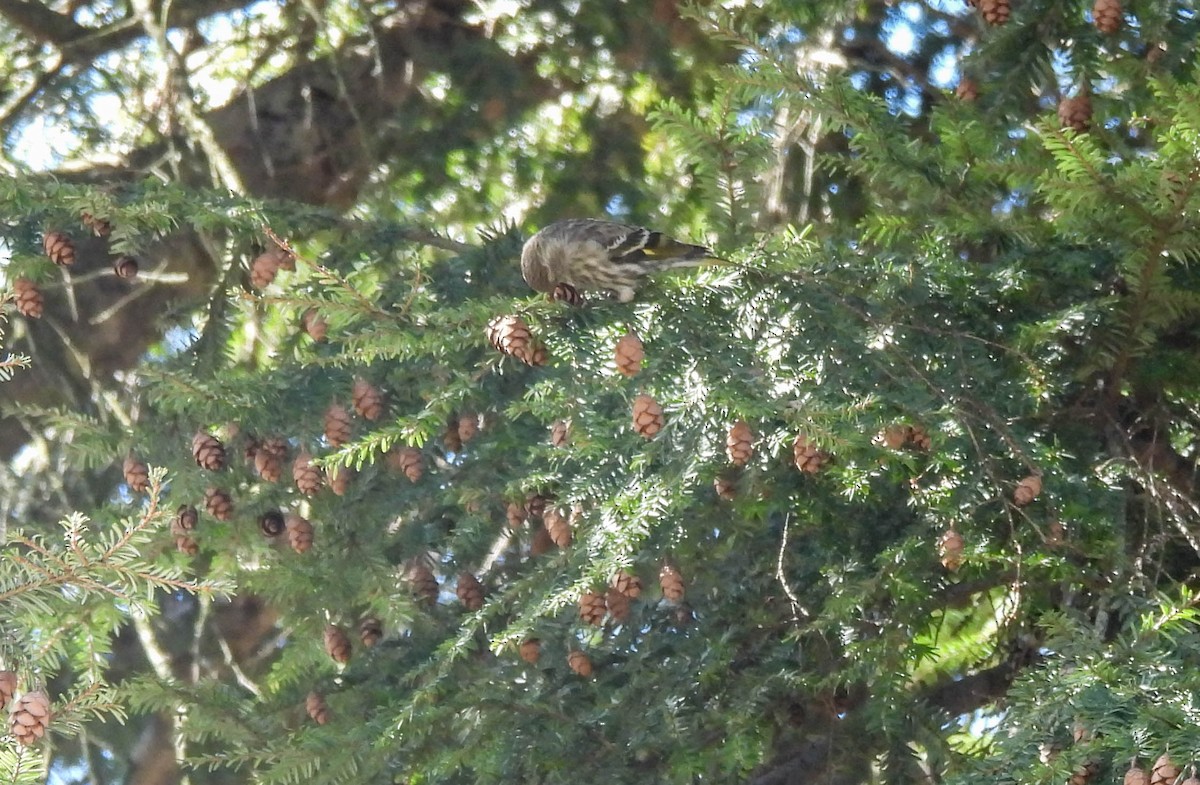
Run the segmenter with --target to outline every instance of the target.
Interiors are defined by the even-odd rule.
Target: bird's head
[[[536,235],[525,243],[522,252],[521,261],[522,275],[529,286],[538,292],[551,292],[558,283],[562,282],[556,275],[564,269],[563,248],[558,244],[545,242],[543,238]]]

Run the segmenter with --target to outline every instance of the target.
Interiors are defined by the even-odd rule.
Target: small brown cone
[[[174,539],[175,545],[178,552],[187,556],[196,556],[199,552],[199,544],[193,537],[183,534],[175,534]]]
[[[908,430],[908,443],[918,450],[924,452],[928,452],[932,446],[932,440],[926,429],[921,425],[911,426]]]
[[[327,409],[324,414],[324,434],[327,441],[332,447],[339,447],[349,442],[352,437],[352,424],[350,412],[335,400]]]
[[[615,346],[615,359],[617,370],[626,377],[632,377],[638,374],[641,370],[644,358],[644,349],[641,339],[635,334],[631,332],[623,335],[617,342]]]
[[[989,25],[998,26],[1007,23],[1011,14],[1011,0],[978,0],[978,7],[984,19]]]
[[[262,289],[272,283],[280,269],[294,269],[294,258],[289,253],[278,247],[270,247],[253,259],[250,266],[250,281],[252,286],[257,289]]]
[[[543,515],[543,521],[544,529],[548,534],[552,543],[559,548],[566,548],[571,544],[573,536],[571,526],[567,519],[557,507],[547,507]]]
[[[19,277],[14,280],[12,285],[15,296],[15,305],[19,313],[27,318],[34,319],[41,318],[44,312],[44,298],[38,287],[30,279]]]
[[[1124,773],[1123,781],[1124,785],[1150,785],[1150,775],[1143,769],[1137,766],[1136,762],[1131,762],[1129,769]]]
[[[537,343],[526,361],[528,365],[535,367],[543,366],[547,364],[549,358],[548,351],[544,345]]]
[[[683,577],[676,567],[670,564],[664,564],[660,571],[660,585],[664,598],[673,603],[678,603],[682,601],[685,595],[685,587]]]
[[[198,523],[198,513],[196,508],[191,505],[184,504],[179,506],[172,522],[173,531],[177,528],[179,532],[189,533],[195,530]]]
[[[424,470],[422,454],[419,450],[413,447],[402,447],[389,452],[387,456],[388,466],[395,471],[402,473],[410,482],[416,483],[422,478]]]
[[[336,662],[343,665],[349,662],[352,654],[352,644],[345,632],[340,626],[331,624],[326,626],[324,633],[324,648],[328,655]]]
[[[308,716],[315,722],[320,725],[326,725],[330,718],[330,710],[323,695],[316,691],[312,691],[306,696],[305,706]]]
[[[829,461],[829,455],[823,451],[817,448],[816,444],[802,434],[797,436],[793,444],[793,456],[796,467],[802,472],[814,474],[820,471]]]
[[[480,420],[478,415],[473,413],[468,412],[460,415],[457,420],[456,427],[457,436],[461,444],[466,444],[473,440],[478,434]]]
[[[326,340],[328,329],[328,324],[315,307],[310,307],[301,314],[300,321],[301,328],[315,341],[320,342]]]
[[[574,286],[561,282],[556,284],[550,295],[550,300],[555,301],[564,302],[573,307],[580,307],[585,303],[585,297]]]
[[[1018,482],[1013,494],[1013,500],[1015,505],[1019,507],[1024,507],[1031,503],[1040,495],[1042,488],[1042,482],[1040,477],[1036,475],[1029,475]]]
[[[523,525],[527,516],[524,505],[511,501],[506,504],[506,524],[511,529],[516,529]]]
[[[314,495],[320,490],[323,480],[323,473],[313,462],[311,454],[307,450],[301,449],[294,460],[292,466],[293,480],[298,491],[305,495]]]
[[[516,358],[530,365],[540,365],[536,353],[538,348],[528,325],[519,315],[501,315],[490,320],[485,331],[488,339],[492,346],[502,353]]]
[[[284,462],[287,456],[288,449],[286,441],[276,437],[264,439],[258,446],[254,454],[254,463],[256,470],[262,479],[268,482],[278,482],[282,475]]]
[[[407,580],[414,594],[421,600],[429,605],[436,604],[439,592],[439,588],[436,578],[431,570],[424,564],[418,562],[411,565],[407,572]]]
[[[1096,28],[1102,33],[1110,35],[1118,32],[1123,22],[1123,15],[1120,0],[1096,0],[1093,7],[1093,22]]]
[[[1079,134],[1087,131],[1091,125],[1092,107],[1090,96],[1085,93],[1072,98],[1063,98],[1058,105],[1057,111],[1060,125],[1065,128],[1070,128]]]
[[[98,217],[87,211],[83,211],[80,216],[81,223],[93,233],[97,237],[106,237],[110,235],[112,230],[111,222],[103,218]]]
[[[206,511],[216,520],[225,522],[231,520],[233,516],[234,506],[231,496],[224,490],[214,487],[208,487],[204,495],[204,503]]]
[[[568,656],[568,664],[571,670],[581,677],[586,678],[590,677],[593,672],[593,666],[589,657],[583,652],[579,650],[572,650]]]
[[[140,268],[138,261],[135,257],[125,254],[116,256],[112,263],[112,268],[115,275],[120,278],[128,280],[137,277]]]
[[[643,586],[641,578],[637,575],[624,570],[621,570],[614,574],[610,582],[613,589],[630,599],[636,599],[640,596]]]
[[[332,466],[326,468],[326,476],[328,484],[332,492],[340,497],[345,495],[355,474],[355,470],[351,467],[345,466]]]
[[[124,480],[131,491],[135,493],[142,493],[150,489],[149,474],[149,467],[131,455],[125,457],[122,468]]]
[[[608,613],[614,622],[621,623],[627,620],[631,612],[631,601],[629,597],[614,588],[609,588],[604,598],[606,603]]]
[[[579,605],[579,616],[582,621],[593,626],[601,626],[607,609],[605,596],[597,592],[589,591],[581,594]]]
[[[949,572],[956,572],[962,565],[965,542],[963,536],[952,528],[945,531],[940,538],[938,544],[940,560],[942,564]]]
[[[46,255],[57,265],[64,267],[74,265],[76,258],[76,251],[72,240],[66,233],[55,231],[45,233],[43,244]]]
[[[560,448],[566,447],[570,442],[570,421],[561,419],[554,422],[551,427],[550,434],[550,442],[553,447]]]
[[[728,473],[721,473],[714,478],[714,488],[719,498],[727,501],[731,501],[737,497],[737,481],[735,477]]]
[[[351,397],[352,405],[357,413],[366,420],[373,421],[379,419],[383,412],[383,400],[381,392],[369,382],[357,376],[352,384]]]
[[[1174,785],[1180,774],[1180,770],[1174,763],[1170,757],[1169,753],[1164,752],[1154,763],[1151,771],[1150,780],[1150,785]]]
[[[907,444],[910,430],[908,426],[897,423],[885,427],[879,438],[886,447],[893,450],[900,450]]]
[[[23,746],[31,745],[43,737],[51,719],[50,700],[43,690],[34,690],[24,693],[11,707],[9,727],[11,735]]]
[[[742,420],[738,420],[730,428],[727,434],[726,445],[728,459],[736,466],[743,466],[749,461],[753,454],[753,447],[754,435],[748,424]]]
[[[359,627],[360,640],[366,648],[373,648],[383,637],[383,630],[382,623],[377,617],[371,616],[366,616],[361,621]]]
[[[224,467],[226,459],[226,451],[219,439],[203,431],[198,431],[193,438],[192,447],[192,454],[197,464],[208,471],[218,471]]]
[[[286,530],[286,519],[282,512],[278,510],[269,510],[258,516],[258,523],[261,533],[265,536],[271,538],[277,537]]]
[[[304,517],[294,513],[288,513],[285,517],[285,527],[289,544],[296,553],[304,553],[310,550],[313,544],[314,530],[312,523]]]
[[[535,493],[528,496],[525,506],[526,515],[530,518],[541,518],[543,517],[549,501],[549,496],[539,493]]]
[[[973,102],[977,100],[979,95],[979,87],[977,82],[970,77],[963,75],[960,79],[958,84],[955,89],[955,96],[960,100],[966,102]]]
[[[476,611],[482,608],[484,600],[484,587],[473,574],[465,571],[459,573],[456,589],[456,595],[465,608],[469,611]]]
[[[1067,782],[1067,785],[1089,785],[1090,782],[1100,770],[1100,765],[1094,761],[1087,761],[1076,769]]]
[[[662,407],[650,395],[640,394],[634,400],[632,406],[632,416],[633,426],[636,432],[645,438],[650,439],[657,435],[664,428],[665,421]]]
[[[541,647],[541,643],[539,639],[535,638],[530,638],[519,645],[519,655],[522,660],[532,665],[536,665],[540,659]]]
[[[9,670],[0,670],[0,710],[7,708],[9,703],[15,694],[18,688],[18,678],[16,672]]]
[[[534,531],[530,547],[530,555],[535,557],[540,556],[550,551],[555,545],[552,535],[543,527],[539,527]]]

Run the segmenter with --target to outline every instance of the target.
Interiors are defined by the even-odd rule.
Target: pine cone
[[[965,75],[960,77],[959,82],[955,90],[955,96],[960,100],[966,102],[973,102],[977,100],[979,95],[979,87],[977,82],[973,79]]]
[[[617,623],[621,623],[627,620],[631,612],[631,601],[629,597],[614,588],[609,588],[604,598],[609,616]]]
[[[962,566],[965,542],[963,536],[952,528],[945,531],[940,538],[938,545],[941,563],[949,572],[955,572]]]
[[[527,364],[533,367],[539,367],[547,364],[549,356],[546,348],[543,344],[539,343],[534,346],[533,350],[530,354]]]
[[[657,435],[662,429],[665,423],[662,407],[650,395],[640,394],[633,400],[632,411],[633,426],[636,432],[645,438],[650,439]]]
[[[190,557],[199,554],[199,545],[197,541],[174,523],[172,525],[172,533],[176,548],[178,552]]]
[[[897,423],[885,427],[879,438],[887,448],[894,450],[901,450],[908,442],[910,428],[906,425]]]
[[[543,514],[543,523],[545,531],[549,534],[551,541],[559,548],[566,548],[572,543],[572,532],[571,527],[567,519],[557,507],[548,507]]]
[[[359,626],[360,639],[365,648],[373,648],[383,637],[383,633],[382,622],[377,618],[373,616],[367,616],[362,619]]]
[[[408,567],[407,578],[414,594],[427,604],[432,605],[436,603],[439,593],[439,588],[436,578],[430,569],[422,563],[417,562]]]
[[[1057,109],[1060,125],[1065,128],[1071,128],[1077,133],[1084,133],[1090,128],[1092,114],[1092,107],[1089,95],[1085,93],[1072,98],[1063,98],[1060,102]]]
[[[556,284],[549,297],[554,301],[564,302],[573,307],[580,307],[584,304],[585,299],[581,292],[575,287],[566,283],[561,282]]]
[[[1028,505],[1040,495],[1042,488],[1042,482],[1040,477],[1036,475],[1030,475],[1019,481],[1014,491],[1013,496],[1014,504],[1019,507],[1023,507]]]
[[[332,447],[339,447],[349,442],[352,437],[352,427],[351,416],[347,409],[335,400],[324,413],[324,434],[327,441]]]
[[[1096,0],[1093,7],[1093,22],[1095,26],[1101,33],[1110,35],[1118,32],[1123,21],[1123,15],[1120,0]]]
[[[261,478],[268,482],[278,482],[282,475],[283,465],[288,453],[287,441],[277,437],[270,437],[262,441],[255,452],[254,457],[255,467]]]
[[[133,493],[145,493],[150,488],[149,475],[149,466],[136,459],[133,455],[129,455],[124,460],[122,469],[125,483]]]
[[[326,339],[329,326],[316,307],[310,307],[301,314],[300,320],[300,324],[302,328],[314,341],[321,342]]]
[[[43,243],[46,255],[57,265],[64,267],[74,265],[76,258],[76,250],[72,240],[67,234],[57,231],[52,231],[45,234]]]
[[[319,725],[324,725],[330,720],[330,711],[325,699],[319,692],[313,691],[307,695],[305,703],[306,711],[310,718]]]
[[[1150,778],[1148,773],[1134,763],[1131,763],[1129,769],[1125,772],[1123,780],[1124,785],[1150,785]]]
[[[475,438],[478,433],[480,420],[478,415],[473,413],[461,413],[456,422],[457,437],[462,444],[468,443]]]
[[[1180,771],[1170,758],[1169,753],[1164,752],[1155,762],[1151,770],[1150,785],[1174,785],[1180,774]]]
[[[530,638],[520,644],[519,651],[519,655],[522,660],[532,665],[536,665],[540,658],[541,646],[540,640],[536,638]]]
[[[178,507],[172,524],[173,528],[177,526],[178,531],[185,533],[189,533],[195,530],[198,523],[198,513],[195,507],[187,504],[183,504]]]
[[[206,511],[216,520],[225,522],[232,519],[234,507],[233,500],[227,492],[215,487],[208,487],[204,495],[204,503]]]
[[[20,314],[31,319],[40,319],[44,312],[44,297],[39,289],[30,279],[19,277],[13,281],[12,285],[15,296],[15,306]]]
[[[483,606],[484,598],[484,587],[473,574],[464,571],[459,573],[456,591],[456,595],[468,611],[477,611]]]
[[[111,234],[112,228],[110,221],[95,216],[89,212],[83,211],[80,216],[81,222],[88,229],[97,237],[106,237]]]
[[[463,444],[458,432],[457,423],[452,421],[447,426],[443,434],[443,444],[447,452],[456,454],[461,452]]]
[[[258,519],[259,528],[263,535],[270,538],[277,537],[285,531],[286,527],[286,520],[283,514],[278,510],[268,510],[261,514]]]
[[[490,320],[485,331],[489,342],[500,352],[513,357],[532,366],[545,365],[547,355],[544,346],[535,341],[529,326],[519,315],[501,315]]]
[[[0,670],[0,710],[7,708],[9,703],[15,694],[18,688],[18,678],[16,672],[9,670]]]
[[[683,578],[679,571],[672,564],[664,564],[660,571],[660,585],[663,595],[669,602],[678,603],[682,601],[685,595],[685,587]]]
[[[532,540],[530,546],[530,555],[534,557],[540,556],[545,553],[551,550],[555,545],[552,535],[543,527],[539,527],[534,530]]]
[[[553,447],[560,448],[566,447],[570,442],[570,421],[561,419],[554,422],[551,427],[550,436],[550,442]]]
[[[581,677],[586,678],[590,677],[593,672],[593,666],[589,657],[583,652],[579,650],[572,650],[568,656],[568,664],[571,670]]]
[[[352,644],[345,632],[340,626],[329,624],[324,630],[324,646],[327,653],[335,662],[344,665],[350,660],[352,653]]]
[[[313,463],[311,454],[306,450],[302,448],[293,462],[292,469],[294,482],[298,491],[305,495],[314,495],[320,490],[323,478],[322,471]]]
[[[334,466],[326,468],[326,475],[328,484],[332,492],[338,496],[344,496],[349,488],[349,485],[355,474],[355,470],[351,467],[347,466]]]
[[[288,513],[285,517],[285,527],[289,544],[296,553],[304,553],[310,550],[313,544],[314,532],[313,524],[305,518],[295,513]]]
[[[589,591],[582,593],[579,604],[579,616],[583,622],[596,626],[601,626],[607,609],[605,595],[595,592]]]
[[[528,517],[533,518],[542,518],[547,507],[550,497],[544,494],[538,493],[529,495],[526,501],[525,510]]]
[[[1011,4],[1010,0],[978,0],[978,7],[983,17],[988,24],[995,26],[1003,25],[1008,21],[1011,14]]]
[[[928,452],[932,446],[932,440],[929,434],[923,426],[918,425],[909,427],[908,434],[908,443],[918,450],[924,452]]]
[[[416,483],[422,478],[424,469],[421,451],[413,447],[404,447],[391,450],[387,456],[387,462],[390,468],[404,474],[410,482]]]
[[[714,478],[714,488],[719,498],[728,501],[735,499],[737,495],[737,479],[728,473],[721,473]]]
[[[621,570],[614,574],[610,582],[613,589],[630,599],[636,599],[640,596],[643,586],[641,578],[637,575],[624,570]]]
[[[112,268],[115,275],[120,278],[128,280],[134,278],[138,275],[140,267],[136,258],[125,254],[121,254],[114,258],[112,264]]]
[[[615,358],[617,370],[626,377],[632,377],[638,374],[641,370],[644,358],[644,350],[643,343],[637,335],[631,332],[623,335],[617,342],[615,348]]]
[[[352,384],[351,398],[352,404],[357,413],[366,420],[373,421],[379,419],[383,412],[383,400],[381,392],[369,382],[357,376]]]
[[[524,506],[515,502],[508,502],[506,506],[506,522],[508,527],[515,530],[521,527],[524,523],[526,519],[526,511]]]
[[[1100,764],[1095,761],[1088,761],[1077,768],[1068,781],[1066,785],[1087,785],[1099,772],[1101,768]]]
[[[193,438],[192,447],[192,454],[197,464],[208,471],[218,471],[224,467],[226,459],[226,453],[223,444],[215,437],[203,431],[198,431]]]
[[[753,447],[754,435],[747,423],[743,420],[738,420],[729,428],[726,443],[728,459],[736,466],[743,466],[749,461],[753,454]]]
[[[48,725],[51,720],[50,700],[43,690],[33,690],[25,693],[13,704],[10,715],[10,733],[22,746],[29,746],[44,736]]]
[[[828,462],[830,458],[828,454],[818,449],[816,445],[803,435],[797,435],[793,445],[794,461],[797,468],[802,472],[814,474],[820,471]]]
[[[250,281],[252,286],[257,289],[262,289],[272,283],[280,269],[294,269],[294,257],[283,249],[272,246],[254,258],[250,267]]]

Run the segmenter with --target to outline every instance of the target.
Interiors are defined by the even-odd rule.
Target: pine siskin
[[[521,261],[523,278],[534,290],[551,293],[561,283],[577,289],[601,289],[614,291],[619,302],[631,302],[641,278],[645,275],[675,268],[691,267],[724,261],[714,256],[708,247],[680,242],[660,232],[637,226],[594,219],[570,219],[552,223],[538,232],[524,244]]]

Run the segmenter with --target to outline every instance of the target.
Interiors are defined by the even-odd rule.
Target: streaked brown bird
[[[643,276],[667,270],[724,262],[704,246],[680,242],[660,232],[634,225],[595,219],[569,219],[551,223],[532,236],[523,246],[521,261],[523,278],[534,290],[551,293],[562,283],[576,290],[608,290],[614,292],[619,302],[628,302],[633,299]]]

